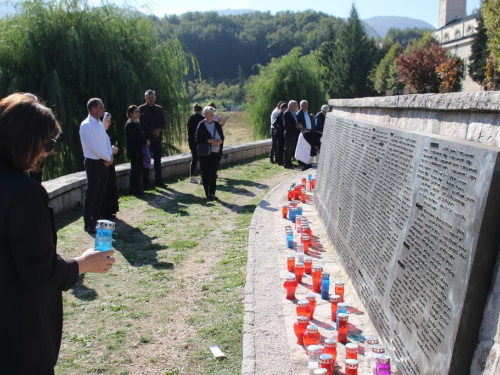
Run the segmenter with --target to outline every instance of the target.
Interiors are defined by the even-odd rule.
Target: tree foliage
[[[300,48],[295,48],[286,55],[278,59],[274,58],[268,66],[260,67],[259,75],[251,77],[247,89],[247,109],[255,137],[269,137],[270,119],[271,113],[279,101],[300,100],[308,100],[311,113],[319,109],[326,99],[324,94],[320,77],[320,70],[317,59],[313,53],[303,57]]]
[[[488,47],[488,39],[483,19],[482,12],[479,12],[478,25],[476,32],[473,36],[473,43],[472,41],[469,69],[469,74],[473,81],[481,85],[484,85],[484,81],[486,77],[486,73],[485,72],[486,68],[487,60],[490,54]]]
[[[402,54],[398,57],[396,61],[398,68],[398,81],[404,84],[410,89],[412,93],[432,93],[447,92],[459,90],[463,74],[463,62],[459,57],[452,56],[435,41],[430,34],[418,42],[412,41]]]
[[[403,30],[396,28],[390,28],[387,33],[385,37],[384,42],[386,44],[392,45],[396,43],[400,43],[404,48],[409,44],[411,40],[419,40],[423,38],[425,34],[433,30],[422,28],[407,28]]]
[[[124,128],[126,108],[131,104],[142,104],[145,89],[152,88],[156,90],[158,103],[164,107],[168,121],[166,135],[167,143],[178,139],[184,129],[184,124],[188,109],[183,78],[188,73],[189,63],[195,64],[193,58],[175,37],[160,41],[158,31],[147,18],[130,9],[107,4],[95,8],[84,0],[66,0],[54,1],[32,0],[19,4],[19,14],[0,20],[0,93],[2,97],[14,91],[30,92],[39,96],[51,107],[62,126],[63,132],[57,145],[56,157],[47,159],[44,170],[46,179],[83,169],[83,155],[79,138],[79,124],[87,116],[86,103],[90,97],[100,97],[113,117],[114,126],[111,130],[112,141],[117,142],[122,151],[118,156],[118,160],[124,160]]]
[[[380,93],[381,93],[387,90],[395,90],[402,89],[403,85],[398,82],[398,74],[396,60],[402,50],[402,45],[397,41],[389,50],[380,62],[377,67],[375,72],[374,81],[374,88]]]
[[[368,37],[354,5],[353,4],[347,22],[338,34],[332,53],[331,64],[325,67],[324,77],[326,78],[325,84],[330,97],[335,98],[351,98],[369,96],[374,94],[371,82],[368,77],[376,61],[377,52],[377,48],[374,40]]]
[[[488,39],[488,47],[492,55],[494,60],[499,67],[500,63],[500,0],[483,0],[482,4],[481,13],[483,17],[486,30],[486,34]]]

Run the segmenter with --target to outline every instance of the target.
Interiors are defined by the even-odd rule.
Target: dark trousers
[[[285,140],[283,134],[279,134],[275,136],[276,138],[276,161],[279,165],[283,165],[284,161],[284,150]]]
[[[109,168],[105,166],[103,160],[95,160],[86,158],[84,163],[87,176],[88,183],[83,206],[84,224],[85,228],[95,228],[98,218],[99,220],[102,202],[106,192],[108,182]]]
[[[270,159],[271,163],[276,162],[277,160],[278,151],[277,146],[277,137],[274,133],[274,129],[271,129],[271,134],[272,144],[270,152]]]
[[[142,157],[138,158],[136,158],[132,160],[131,161],[131,169],[129,177],[129,190],[130,194],[136,194],[140,192],[140,183],[142,171],[144,169],[143,166]]]
[[[151,155],[153,159],[154,163],[154,174],[156,183],[163,183],[161,165],[162,150],[162,146],[161,142],[151,142],[149,147]],[[149,184],[149,168],[143,168],[143,183],[146,188]]]
[[[191,150],[192,160],[190,164],[190,175],[193,176],[195,175],[197,165],[199,160],[199,155],[198,157],[196,146],[190,149]]]
[[[294,134],[293,136],[289,136],[284,138],[284,164],[285,166],[290,165],[292,164],[292,160],[291,160],[295,153],[296,145],[296,137]]]
[[[216,191],[217,170],[219,166],[222,154],[220,153],[211,153],[207,156],[199,156],[202,174],[204,190],[207,197],[215,195]]]

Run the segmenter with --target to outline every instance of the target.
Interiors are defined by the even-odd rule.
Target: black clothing
[[[119,205],[118,201],[119,197],[117,186],[115,164],[108,166],[108,181],[104,197],[101,206],[101,218],[112,219],[112,216],[116,214],[119,210]]]
[[[202,174],[204,190],[207,198],[215,195],[216,190],[217,170],[219,166],[222,155],[223,143],[219,147],[219,152],[212,152],[207,156],[199,156],[201,170]],[[203,119],[198,125],[195,135],[195,140],[197,144],[208,144],[208,139],[213,139],[213,136],[206,127]],[[224,134],[221,125],[216,121],[214,121],[215,129],[219,135],[222,142],[224,142]]]
[[[320,140],[322,136],[322,133],[318,131],[310,130],[304,130],[302,133],[304,138],[311,146],[311,151],[310,155],[313,156],[317,155],[317,153],[315,148],[316,146],[319,150],[321,147],[321,142]]]
[[[104,165],[104,160],[97,160],[85,158],[84,164],[87,175],[87,188],[84,200],[84,225],[85,229],[94,229],[101,213],[101,206],[107,189],[109,173],[109,167]]]
[[[76,260],[64,260],[57,255],[56,250],[57,235],[55,229],[52,210],[48,205],[48,196],[43,186],[23,173],[16,171],[0,171],[0,298],[1,302],[0,315],[0,373],[13,375],[52,374],[58,357],[62,334],[62,291],[71,288],[78,280],[79,269]]]
[[[163,134],[162,132],[166,126],[166,122],[164,112],[162,107],[157,105],[150,106],[146,103],[138,107],[140,112],[140,123],[142,129],[146,135],[148,140],[152,143],[161,143]],[[153,137],[152,132],[159,127],[162,130],[159,137]]]
[[[196,167],[199,161],[199,157],[197,153],[196,144],[195,147],[190,149],[192,157],[192,159],[190,163],[190,176],[195,176],[196,171]],[[201,169],[201,164],[200,166],[200,171]]]
[[[149,150],[154,162],[154,171],[155,183],[159,186],[163,186],[162,171],[161,163],[162,151],[162,146],[160,142],[150,143]],[[145,187],[149,187],[149,182],[150,168],[143,168],[143,183]]]
[[[304,111],[303,110],[299,110],[296,114],[298,122],[298,123],[302,124],[304,129],[306,129],[306,124],[305,117],[306,115]],[[311,129],[309,130],[315,130],[315,125],[313,116],[308,112],[307,111],[311,125]]]
[[[314,130],[316,130],[322,132],[323,132],[326,116],[321,111],[316,114],[315,119],[317,123]]]
[[[190,176],[194,176],[196,171],[196,167],[198,163],[199,159],[196,149],[196,145],[195,136],[198,125],[203,119],[204,121],[204,116],[195,112],[194,114],[189,117],[187,122],[188,138],[188,142],[189,146],[192,156],[192,160],[190,164]]]
[[[295,153],[296,144],[298,139],[299,131],[297,128],[298,120],[297,122],[296,117],[290,110],[286,110],[283,114],[284,132],[285,137],[284,144],[284,165],[288,167],[292,165],[292,161],[291,160]]]
[[[126,147],[126,154],[131,163],[131,168],[129,180],[129,190],[130,194],[137,194],[141,192],[140,187],[140,182],[143,171],[143,149],[147,142],[146,135],[141,129],[140,124],[129,119],[125,125]]]

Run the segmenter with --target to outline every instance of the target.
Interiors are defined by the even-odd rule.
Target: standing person
[[[119,198],[117,186],[115,165],[113,162],[108,168],[108,181],[106,190],[101,207],[101,217],[109,219],[113,219],[113,217],[119,210]],[[101,121],[106,131],[106,133],[111,125],[111,115],[107,112],[105,112]],[[113,157],[117,154],[119,150],[114,146],[109,143]]]
[[[299,131],[302,127],[302,124],[298,122],[297,117],[295,113],[298,108],[297,101],[291,100],[288,104],[288,109],[284,112],[283,116],[283,120],[285,129],[284,135],[285,139],[284,144],[284,168],[290,169],[294,167],[291,160],[295,152],[295,149],[298,138]]]
[[[131,169],[129,179],[129,193],[132,195],[144,195],[144,191],[140,189],[140,185],[141,175],[143,171],[143,147],[150,147],[150,141],[146,139],[146,135],[142,130],[139,122],[140,112],[136,105],[130,105],[127,110],[127,115],[128,119],[125,125],[126,147],[126,155],[130,161],[131,165]]]
[[[192,160],[190,164],[190,183],[198,183],[195,175],[196,167],[198,163],[199,159],[196,148],[197,148],[195,139],[195,135],[198,124],[203,120],[204,120],[204,116],[202,115],[203,109],[197,102],[193,106],[193,114],[189,117],[187,122],[188,138],[188,142],[189,146],[192,156]]]
[[[160,187],[166,187],[166,184],[163,182],[162,175],[161,159],[162,155],[162,132],[166,126],[166,122],[164,112],[162,107],[155,104],[156,98],[155,90],[148,89],[145,93],[145,103],[139,107],[140,115],[140,122],[142,129],[150,142],[150,151],[154,161],[154,173],[156,185]],[[143,183],[145,188],[149,188],[149,168],[144,168]]]
[[[214,121],[220,122],[219,123],[223,128],[226,123],[225,119],[224,119],[221,117],[216,113],[214,113]],[[205,106],[214,108],[215,112],[217,109],[217,107],[215,103],[214,102],[210,102]]]
[[[101,205],[106,191],[109,174],[109,167],[114,161],[111,149],[111,145],[103,124],[99,119],[104,115],[104,105],[101,99],[97,98],[93,98],[88,101],[87,106],[89,116],[81,123],[80,130],[80,137],[85,159],[84,163],[88,182],[83,208],[84,214],[84,230],[89,233],[93,234],[97,233],[95,227],[100,215]]]
[[[324,105],[321,107],[321,111],[316,114],[315,119],[315,127],[317,131],[323,132],[326,115],[329,109],[328,105]]]
[[[203,110],[204,120],[199,123],[195,135],[195,140],[197,145],[206,144],[210,146],[210,153],[206,156],[199,156],[202,174],[203,184],[206,196],[209,201],[219,200],[216,196],[216,190],[217,170],[221,159],[223,146],[224,136],[221,125],[216,121],[214,119],[215,108],[206,106]]]
[[[285,131],[284,125],[284,121],[283,116],[284,112],[288,109],[288,104],[284,102],[280,106],[280,111],[277,116],[273,123],[274,125],[274,136],[276,140],[276,161],[278,165],[283,166],[284,160],[284,129]]]
[[[298,122],[302,124],[305,130],[306,129],[311,130],[315,130],[315,125],[313,116],[308,112],[308,103],[305,99],[300,102],[300,107],[301,109],[296,113]]]
[[[17,92],[0,101],[0,298],[2,305],[0,312],[0,366],[2,374],[30,374],[53,375],[59,352],[63,328],[63,314],[62,291],[66,291],[78,282],[78,276],[86,272],[105,273],[115,264],[114,251],[100,252],[90,249],[75,259],[62,259],[56,252],[57,236],[52,208],[48,204],[48,194],[42,185],[28,177],[28,173],[36,164],[38,159],[50,152],[61,130],[51,110],[31,97]]]
[[[280,112],[280,108],[283,102],[284,101],[280,101],[272,112],[271,115],[271,120],[270,133],[272,141],[272,144],[270,152],[270,161],[272,164],[276,163],[277,159],[277,139],[275,135],[275,128],[273,124],[277,117]]]

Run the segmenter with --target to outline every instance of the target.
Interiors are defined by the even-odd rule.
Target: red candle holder
[[[301,191],[301,199],[302,203],[306,203],[306,196],[307,198],[306,190],[304,187]]]
[[[285,219],[287,218],[288,208],[288,204],[287,206],[286,204],[282,206],[282,218],[286,218]]]
[[[295,276],[297,283],[302,283],[302,279],[305,269],[305,267],[303,263],[299,262],[297,262],[294,268]]]
[[[310,245],[311,242],[310,237],[307,233],[302,233],[301,236],[301,242],[304,246],[304,253],[308,253],[308,252]]]
[[[312,271],[312,267],[313,259],[310,257],[305,257],[304,262],[305,270],[305,274],[311,275]],[[305,249],[305,245],[304,248],[304,253],[306,252]]]
[[[340,303],[341,302],[344,302],[344,296],[345,286],[345,282],[340,280],[336,280],[334,284],[335,288],[335,294],[339,295],[341,299]]]
[[[306,178],[302,178],[301,183],[301,185],[305,185],[307,181],[307,179]]]
[[[301,189],[300,185],[299,185],[295,187],[293,194],[293,199],[295,200],[299,200],[300,198],[300,189]]]
[[[358,347],[357,345],[352,343],[348,343],[347,345],[346,343],[346,359],[353,359],[357,360],[358,355]]]
[[[294,193],[294,189],[291,189],[291,187],[288,191],[287,197],[288,201],[291,201],[293,199]]]
[[[343,343],[347,343],[348,331],[348,314],[344,313],[338,313],[338,334],[337,338],[338,342]]]
[[[333,362],[335,361],[337,357],[337,353],[336,344],[337,344],[336,340],[332,339],[328,338],[330,339],[325,339],[324,346],[324,353],[330,354],[332,356]]]
[[[337,313],[338,309],[338,304],[340,301],[340,296],[335,294],[336,295],[330,295],[331,307],[331,320],[332,322],[336,322]]]
[[[347,360],[346,361],[346,370],[345,375],[358,375],[358,361],[353,359],[349,359]]]
[[[321,292],[322,276],[323,271],[323,267],[320,265],[313,265],[312,269],[313,289],[314,292],[319,293]]]
[[[298,284],[296,280],[294,275],[290,275],[286,277],[286,281],[284,283],[284,289],[285,287],[287,293],[286,298],[288,300],[295,300],[295,292],[298,286]]]
[[[311,318],[311,314],[309,301],[306,299],[307,300],[302,300],[298,301],[296,309],[297,316],[307,316],[310,320]]]
[[[316,179],[314,177],[311,181],[311,190],[315,190],[316,183]]]
[[[309,225],[308,223],[306,224],[302,223],[302,233],[308,234],[310,237],[311,239],[312,237],[312,230],[311,230]]]
[[[287,270],[290,272],[294,272],[295,262],[295,257],[294,255],[291,255],[287,256]]]
[[[333,375],[334,362],[331,355],[327,353],[324,353],[320,355],[319,360],[319,368],[323,368],[328,370],[327,371],[328,375]]]
[[[294,332],[297,337],[297,344],[302,345],[303,345],[303,337],[308,325],[309,325],[309,318],[306,316],[298,316],[297,318],[297,322],[294,323]]]
[[[317,326],[310,324],[312,325],[308,325],[305,333],[303,337],[303,341],[306,348],[311,345],[318,345],[320,341],[320,334]]]
[[[315,317],[313,317],[315,309],[317,303],[315,297],[315,295],[310,293],[306,295],[306,299],[309,301],[310,311],[310,318],[311,320]]]

